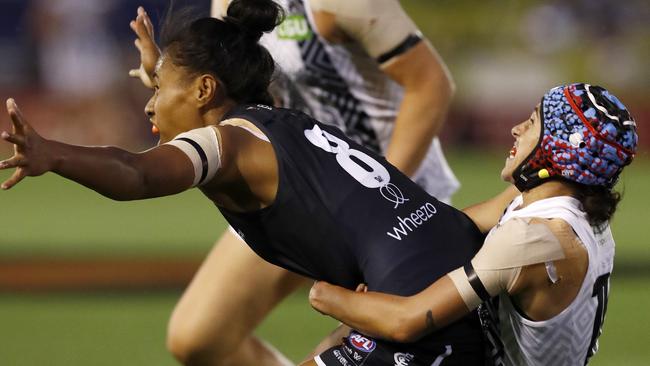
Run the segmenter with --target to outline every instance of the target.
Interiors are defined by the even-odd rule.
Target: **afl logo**
[[[357,349],[364,352],[369,353],[374,350],[376,346],[376,342],[361,335],[357,333],[352,333],[349,338],[350,344]]]

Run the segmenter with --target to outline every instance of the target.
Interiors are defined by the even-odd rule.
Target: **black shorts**
[[[474,347],[469,348],[451,344],[435,346],[427,346],[426,351],[421,348],[416,348],[412,345],[390,343],[375,340],[352,330],[349,336],[343,339],[343,343],[329,349],[314,358],[318,366],[378,366],[382,365],[397,366],[437,366],[474,365],[481,366],[485,365],[485,354],[483,349]]]

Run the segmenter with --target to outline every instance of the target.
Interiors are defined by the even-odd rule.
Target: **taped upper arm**
[[[202,185],[211,181],[221,166],[221,150],[219,136],[215,127],[209,126],[181,133],[172,140],[164,144],[173,146],[181,150],[189,158],[193,165],[194,169],[194,175],[192,187]]]
[[[310,4],[313,11],[324,11],[334,15],[336,24],[346,35],[360,44],[372,58],[383,64],[405,52],[420,41],[421,35],[416,25],[404,11],[397,0],[313,0]]]
[[[477,306],[480,302],[504,292],[510,292],[513,288],[521,271],[522,267],[567,258],[560,240],[549,226],[548,220],[525,218],[513,218],[498,227],[494,228],[487,237],[483,246],[471,261],[465,266],[457,269],[449,274],[467,306],[471,309]]]
[[[494,228],[486,238],[484,244],[472,261],[476,269],[497,269],[512,268],[541,263],[564,258],[565,255],[561,244],[557,237],[544,220],[525,218],[513,218]]]

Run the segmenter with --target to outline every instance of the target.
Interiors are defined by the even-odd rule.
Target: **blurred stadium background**
[[[442,137],[451,164],[463,185],[453,202],[460,208],[496,193],[504,187],[497,174],[511,144],[510,126],[527,117],[543,92],[555,85],[577,80],[607,86],[625,102],[639,123],[641,150],[617,187],[626,194],[613,223],[618,251],[609,308],[599,354],[593,359],[593,365],[647,365],[649,356],[650,260],[646,231],[650,223],[650,136],[647,123],[650,117],[650,24],[650,4],[647,0],[501,1],[403,0],[403,4],[449,65],[459,88]],[[214,207],[196,191],[174,197],[134,203],[112,202],[50,174],[38,179],[29,179],[10,192],[0,192],[0,365],[175,365],[164,349],[165,323],[189,276],[225,226]],[[74,143],[119,145],[136,151],[156,144],[142,111],[149,94],[126,71],[139,63],[128,25],[140,3],[155,17],[163,12],[167,1],[101,0],[0,0],[0,98],[15,97],[30,122],[46,136]],[[333,321],[310,311],[303,291],[285,301],[260,328],[259,332],[295,360],[301,359],[335,325]],[[9,144],[0,144],[1,159],[12,153]],[[8,128],[8,119],[0,116],[0,129]],[[207,10],[208,0],[193,2]],[[108,263],[120,274],[105,272]]]

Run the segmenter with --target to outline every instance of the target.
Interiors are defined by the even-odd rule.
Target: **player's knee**
[[[166,346],[168,350],[178,361],[184,365],[203,365],[222,364],[221,361],[227,358],[233,351],[233,347],[229,346],[228,340],[222,339],[203,334],[200,330],[185,324],[180,324],[171,322],[167,334]]]

